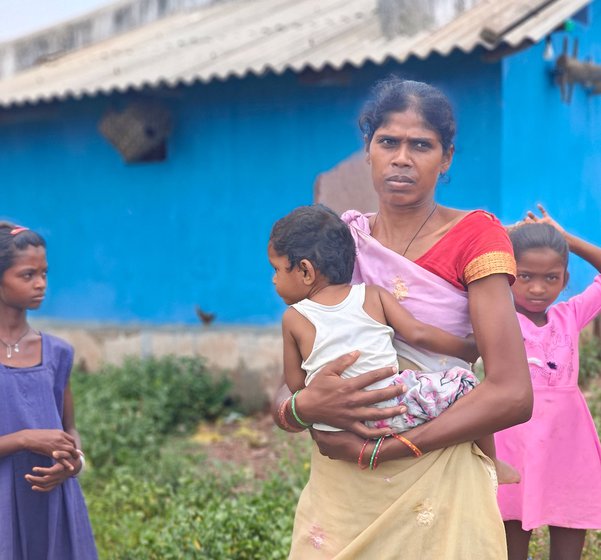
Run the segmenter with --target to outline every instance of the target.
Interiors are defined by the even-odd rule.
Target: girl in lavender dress
[[[83,496],[76,477],[83,467],[84,459],[80,439],[75,427],[73,402],[69,386],[69,379],[73,358],[73,349],[64,340],[33,330],[27,322],[27,310],[39,308],[45,296],[47,268],[45,241],[40,235],[26,228],[7,223],[0,223],[0,560],[92,560],[98,558]]]

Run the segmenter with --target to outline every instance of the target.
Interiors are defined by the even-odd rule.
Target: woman
[[[389,417],[402,412],[402,408],[376,409],[367,405],[395,397],[395,387],[364,393],[360,389],[391,374],[390,367],[347,381],[337,377],[355,358],[351,355],[341,357],[319,373],[311,384],[291,400],[284,386],[274,400],[274,416],[281,427],[322,422],[348,431],[335,433],[311,432],[315,441],[310,478],[298,504],[290,558],[308,560],[315,558],[355,559],[506,559],[504,530],[495,499],[494,471],[473,440],[528,419],[531,413],[532,393],[522,339],[512,303],[509,284],[514,279],[515,265],[507,236],[496,218],[482,211],[464,212],[438,205],[434,198],[438,177],[448,171],[453,159],[455,123],[450,105],[443,93],[426,84],[390,78],[377,85],[359,120],[380,208],[374,216],[351,211],[344,215],[358,246],[354,281],[382,285],[391,291],[416,317],[460,336],[474,332],[487,372],[483,382],[437,418],[403,434],[409,443],[387,437],[377,451],[378,470],[360,470],[357,465],[359,454],[376,454],[375,442],[365,442],[364,438],[384,435],[383,430],[366,429],[362,421]],[[398,339],[396,348],[401,359],[426,371],[438,369],[452,359],[412,349]]]

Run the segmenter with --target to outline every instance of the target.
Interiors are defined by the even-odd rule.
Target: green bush
[[[580,343],[579,352],[580,365],[579,374],[579,384],[582,386],[587,386],[591,380],[598,378],[601,372],[601,340],[594,336],[583,338]]]
[[[254,480],[252,473],[226,465],[212,464],[199,446],[192,446],[182,438],[170,440],[153,462],[153,470],[141,477],[136,465],[117,467],[109,479],[102,480],[88,475],[82,478],[84,489],[100,555],[103,560],[147,559],[152,560],[187,559],[220,560],[285,559],[289,548],[295,505],[307,475],[302,461],[293,460],[292,465],[284,464],[265,481]]]
[[[194,428],[201,420],[215,418],[224,411],[228,404],[229,382],[224,379],[217,379],[210,375],[201,359],[168,357],[157,359],[128,359],[121,367],[107,366],[95,374],[73,373],[71,384],[74,396],[77,424],[91,462],[98,469],[112,468],[121,465],[143,463],[153,457],[167,434],[176,432],[185,433]]]

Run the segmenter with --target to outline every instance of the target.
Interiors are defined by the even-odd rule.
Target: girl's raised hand
[[[563,235],[567,232],[551,217],[542,204],[536,204],[541,214],[541,217],[536,216],[533,211],[528,211],[524,222],[546,223],[552,226],[556,229]]]

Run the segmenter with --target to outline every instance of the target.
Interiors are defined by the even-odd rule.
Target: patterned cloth
[[[521,520],[523,529],[528,530],[546,525],[580,529],[601,529],[601,446],[595,426],[584,397],[578,386],[579,357],[578,352],[579,333],[601,310],[601,276],[597,276],[592,284],[583,293],[552,306],[547,313],[548,323],[540,328],[523,315],[518,314],[526,348],[534,392],[534,406],[531,420],[495,434],[498,457],[514,465],[521,474],[522,481],[518,484],[501,486],[497,497],[504,520]]]
[[[379,406],[394,406],[404,403],[407,407],[407,413],[389,419],[370,422],[366,422],[367,426],[382,427],[391,427],[397,433],[411,429],[438,416],[458,399],[468,393],[479,383],[472,371],[459,367],[454,367],[440,372],[423,372],[407,369],[394,376],[391,383],[399,385],[406,385],[408,390],[396,400],[388,401],[379,404]]]
[[[34,492],[24,476],[36,466],[50,467],[53,463],[51,458],[26,451],[0,457],[0,560],[97,560],[97,555],[94,540],[83,496],[77,478],[70,478],[48,493]],[[70,374],[74,352],[66,342],[58,338],[42,333],[42,362],[39,366],[24,368],[10,368],[0,364],[0,436],[26,429],[63,429],[62,420],[64,391]]]

